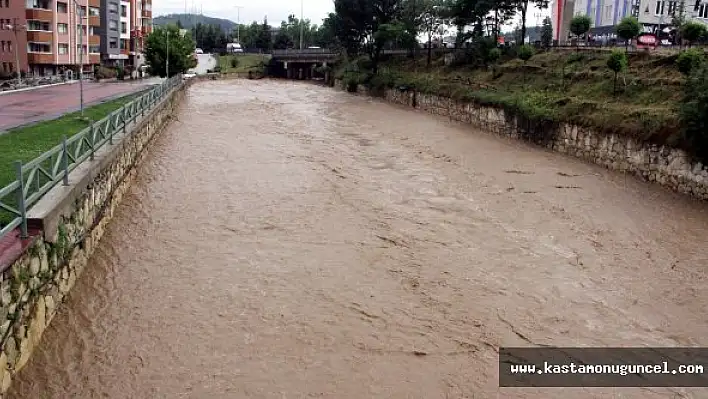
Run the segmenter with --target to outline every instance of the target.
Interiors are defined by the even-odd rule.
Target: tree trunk
[[[431,65],[432,51],[432,31],[429,30],[428,35],[428,46],[427,61],[427,65],[428,69]]]
[[[525,44],[526,26],[526,17],[528,4],[528,0],[524,0],[522,3],[520,10],[521,12],[521,45]]]

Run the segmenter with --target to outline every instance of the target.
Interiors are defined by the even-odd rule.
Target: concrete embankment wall
[[[672,190],[691,195],[699,199],[708,200],[708,166],[692,160],[684,150],[645,143],[626,136],[600,133],[586,128],[568,124],[543,128],[551,131],[536,132],[528,131],[528,126],[520,119],[510,115],[506,115],[504,110],[472,103],[458,101],[445,97],[386,88],[383,94],[383,99],[388,102],[411,107],[423,111],[448,117],[453,120],[467,123],[484,130],[500,135],[522,139],[531,137],[538,139],[537,143],[553,150],[586,160],[611,169],[636,175],[642,179],[658,183]],[[369,94],[365,86],[359,86],[357,90],[359,94]],[[341,88],[343,83],[337,80],[334,87]]]
[[[127,134],[116,137],[113,145],[106,145],[97,152],[95,160],[85,162],[75,169],[70,176],[70,185],[66,187],[59,185],[46,194],[28,213],[29,224],[39,231],[24,251],[0,276],[0,370],[1,398],[9,389],[13,376],[27,363],[33,350],[40,343],[40,338],[87,263],[123,195],[136,175],[136,165],[143,157],[151,141],[171,119],[175,113],[189,84],[185,84],[177,88],[143,117],[127,129]]]

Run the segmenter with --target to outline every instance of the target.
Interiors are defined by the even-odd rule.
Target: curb
[[[76,80],[73,80],[65,82],[43,85],[41,85],[25,88],[13,90],[9,90],[0,92],[0,96],[5,95],[22,92],[34,90],[43,88],[56,86],[63,85],[78,83],[80,81]]]

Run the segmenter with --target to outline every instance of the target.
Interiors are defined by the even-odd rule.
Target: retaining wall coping
[[[93,161],[87,160],[77,166],[69,175],[69,185],[65,186],[60,183],[47,192],[28,212],[28,227],[42,231],[46,242],[54,243],[57,236],[57,231],[63,217],[68,217],[74,210],[74,202],[84,194],[88,186],[118,157],[124,152],[123,148],[125,139],[134,133],[143,129],[151,122],[154,113],[162,111],[168,101],[172,101],[173,96],[186,86],[182,85],[161,101],[141,118],[134,123],[132,127],[128,127],[125,134],[121,133],[114,136],[112,145],[106,144],[95,152]]]

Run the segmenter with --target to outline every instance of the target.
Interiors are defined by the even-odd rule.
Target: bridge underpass
[[[329,81],[329,73],[326,69],[324,72],[319,72],[317,67],[326,67],[336,60],[337,54],[331,50],[325,49],[304,49],[302,50],[273,50],[272,57],[273,67],[269,72],[270,75],[289,79],[302,80],[307,80],[315,78],[321,78]]]
[[[631,398],[702,397],[705,391],[671,388],[499,389],[497,355],[499,346],[706,346],[708,342],[706,256],[705,241],[708,218],[704,204],[568,157],[485,134],[447,120],[318,86],[271,80],[204,81],[192,87],[181,112],[152,146],[85,271],[43,337],[35,354],[13,383],[10,398],[273,398],[278,397],[393,398]]]

